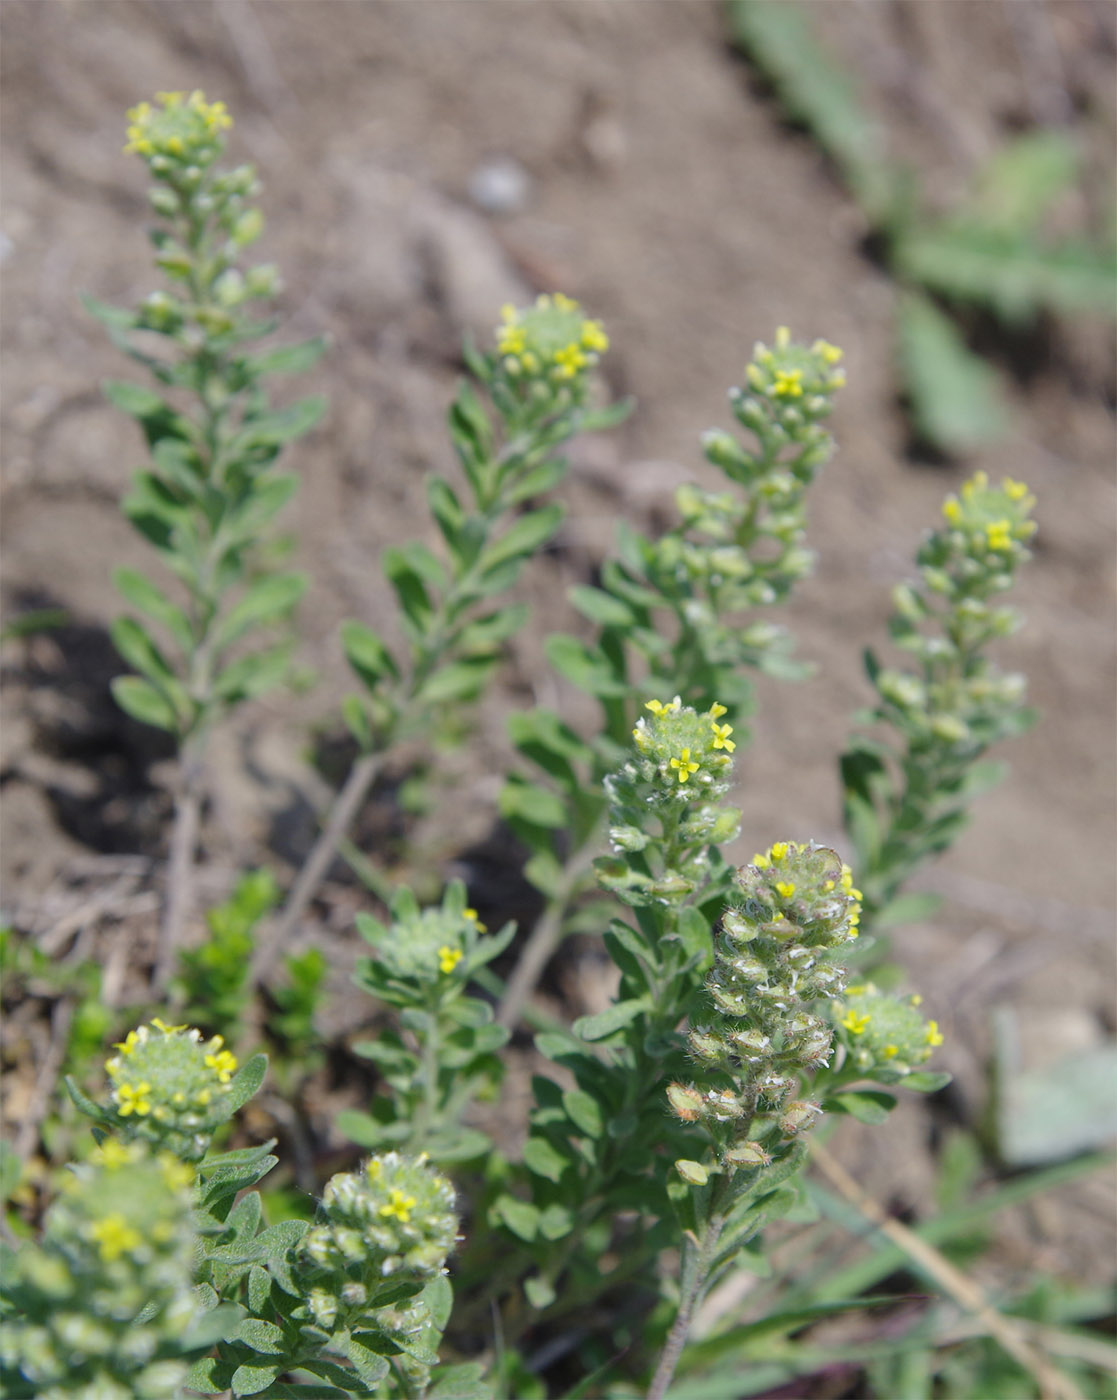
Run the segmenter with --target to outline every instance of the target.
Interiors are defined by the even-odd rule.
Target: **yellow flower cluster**
[[[731,725],[715,722],[727,712],[726,707],[715,702],[707,713],[712,735],[711,748],[730,754],[734,752],[737,744],[729,737],[735,731]],[[701,765],[695,758],[691,747],[682,747],[678,754],[669,758],[669,767],[675,773],[680,784],[686,783],[694,773],[698,772]],[[681,711],[681,696],[675,695],[668,703],[653,699],[646,702],[644,708],[659,720]],[[632,732],[634,741],[642,751],[646,751],[651,743],[651,736],[642,718]]]
[[[943,504],[942,512],[948,524],[957,529],[968,531],[989,551],[995,553],[1011,553],[1016,542],[1025,542],[1035,533],[1036,525],[1028,516],[1036,501],[1026,484],[1007,476],[1001,480],[1000,488],[992,487],[985,471],[979,471],[962,485],[959,495],[949,495]]]
[[[113,1084],[112,1097],[120,1118],[150,1118],[164,1125],[194,1110],[207,1108],[218,1094],[229,1085],[239,1065],[235,1056],[226,1048],[220,1034],[202,1044],[201,1033],[184,1025],[171,1026],[156,1016],[151,1023],[130,1031],[123,1041],[113,1045],[119,1054],[108,1059],[105,1067]]]
[[[561,293],[540,295],[531,307],[522,310],[507,304],[501,311],[503,325],[496,332],[497,348],[505,372],[514,378],[542,376],[561,382],[575,380],[586,370],[593,367],[610,344],[601,322],[583,317],[579,302]]]
[[[757,343],[752,360],[744,372],[751,390],[786,404],[801,400],[807,395],[825,394],[844,386],[845,372],[834,368],[841,359],[843,351],[824,340],[816,340],[809,348],[792,343],[789,328],[782,326],[777,329],[773,348]]]
[[[136,153],[145,158],[160,156],[187,162],[212,158],[221,145],[221,133],[233,125],[223,101],[208,102],[203,92],[196,90],[188,95],[182,92],[161,92],[156,94],[157,107],[145,101],[128,110],[127,143],[124,148],[126,153]]]

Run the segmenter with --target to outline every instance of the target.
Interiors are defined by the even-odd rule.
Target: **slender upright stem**
[[[203,773],[201,747],[189,744],[183,751],[169,854],[166,893],[152,978],[152,992],[162,993],[174,969],[175,960],[181,941],[183,928],[193,909],[194,897],[194,860],[199,832]]]
[[[647,1394],[647,1400],[663,1400],[673,1377],[688,1336],[694,1311],[703,1291],[709,1270],[709,1265],[724,1223],[724,1214],[711,1214],[707,1222],[700,1242],[689,1234],[685,1243],[679,1308]]]
[[[258,978],[268,970],[276,954],[289,940],[318,889],[365,799],[380,769],[382,758],[381,753],[370,753],[362,756],[353,766],[331,810],[325,825],[297,877],[286,904],[279,917],[259,940],[254,958],[253,977]]]
[[[679,1308],[648,1392],[647,1400],[663,1400],[672,1379],[687,1339],[694,1311],[705,1285],[709,1261],[721,1232],[724,1217],[715,1216],[707,1224],[701,1244],[689,1237],[686,1243]]]

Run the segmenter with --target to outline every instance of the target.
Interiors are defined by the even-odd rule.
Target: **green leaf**
[[[384,676],[399,677],[399,669],[386,645],[378,635],[365,625],[355,620],[345,620],[340,629],[343,648],[350,665],[360,678],[370,689],[374,689]]]
[[[323,418],[327,404],[323,396],[311,396],[298,401],[283,410],[266,412],[248,420],[229,448],[232,454],[246,453],[253,449],[279,447],[310,431]]]
[[[541,1276],[535,1274],[524,1281],[524,1293],[532,1307],[540,1311],[544,1310],[555,1301],[556,1293],[552,1284]]]
[[[594,1139],[600,1137],[604,1130],[604,1121],[600,1104],[592,1096],[580,1089],[574,1089],[563,1092],[562,1102],[568,1116],[576,1127],[587,1136]]]
[[[938,911],[943,902],[942,897],[931,892],[914,892],[903,894],[892,900],[873,916],[873,930],[904,924],[920,922],[930,918]]]
[[[385,1125],[379,1122],[367,1113],[357,1110],[343,1110],[335,1117],[336,1126],[343,1135],[360,1147],[373,1148],[385,1141]]]
[[[447,1366],[441,1366],[433,1371],[430,1389],[426,1393],[426,1400],[491,1400],[492,1392],[484,1379],[484,1368],[481,1363],[470,1362]]]
[[[529,1243],[535,1239],[539,1230],[540,1210],[530,1203],[508,1195],[501,1195],[494,1205],[494,1213],[517,1237]]]
[[[238,1326],[232,1340],[240,1341],[258,1353],[277,1355],[283,1355],[286,1349],[286,1345],[283,1332],[277,1325],[254,1318],[246,1318]]]
[[[825,1112],[847,1113],[865,1124],[878,1125],[886,1121],[889,1113],[896,1105],[896,1097],[883,1091],[869,1090],[857,1090],[839,1093],[823,1102],[822,1107]]]
[[[163,624],[184,652],[189,653],[193,650],[194,640],[190,624],[183,610],[171,602],[159,588],[136,570],[120,567],[113,571],[113,583],[122,596],[138,610],[154,620]]]
[[[482,575],[490,575],[503,565],[519,557],[532,554],[546,542],[557,530],[565,514],[564,508],[559,503],[552,503],[522,515],[498,540],[482,553],[477,565]]]
[[[154,447],[160,440],[169,437],[190,441],[192,436],[190,423],[158,394],[143,386],[131,382],[110,380],[102,383],[102,392],[113,405],[140,422],[149,446]]]
[[[222,1364],[214,1357],[203,1357],[191,1365],[183,1379],[182,1386],[188,1392],[197,1392],[203,1394],[220,1394],[229,1388],[224,1380],[214,1379],[215,1368]]]
[[[1043,309],[1112,317],[1117,303],[1117,269],[1111,252],[1069,240],[1047,247],[1034,238],[988,228],[962,218],[937,225],[915,224],[895,246],[897,266],[910,279],[946,296],[987,306],[1007,321],[1018,323]]]
[[[553,634],[546,639],[545,650],[548,661],[557,671],[578,688],[596,697],[624,697],[627,693],[627,688],[622,680],[615,676],[604,657],[576,638],[565,634]]]
[[[218,674],[214,683],[214,691],[217,696],[229,703],[257,697],[285,681],[290,671],[291,644],[285,643],[278,646],[255,652],[238,658]]]
[[[636,625],[637,619],[631,607],[625,602],[600,589],[578,584],[568,590],[568,596],[575,607],[591,621],[603,626],[631,627]]]
[[[563,1155],[545,1138],[533,1135],[528,1138],[523,1147],[523,1160],[528,1169],[535,1174],[558,1183],[570,1164],[567,1158]]]
[[[230,1383],[233,1394],[238,1397],[258,1394],[269,1386],[286,1368],[282,1365],[259,1366],[241,1365],[234,1372]]]
[[[447,482],[440,477],[430,476],[426,483],[429,508],[454,558],[461,560],[458,550],[459,535],[465,519],[465,514],[456,494]]]
[[[278,348],[245,358],[246,366],[251,374],[257,376],[278,373],[302,373],[312,368],[327,348],[326,337],[314,337],[298,344]]]
[[[576,1035],[587,1041],[597,1041],[613,1034],[628,1025],[649,1008],[645,998],[635,998],[614,1003],[603,1012],[578,1018],[572,1028]]]
[[[545,1208],[540,1217],[540,1232],[546,1240],[555,1241],[569,1235],[575,1224],[574,1214],[571,1210],[557,1202],[553,1202]]]
[[[457,633],[454,639],[455,649],[464,656],[475,654],[490,654],[519,630],[529,616],[530,610],[526,604],[512,604],[470,622]]]
[[[934,1093],[945,1087],[952,1081],[953,1076],[947,1072],[925,1071],[915,1071],[900,1080],[900,1087],[923,1093]]]
[[[0,1203],[6,1204],[9,1198],[19,1185],[22,1175],[22,1163],[14,1148],[8,1142],[0,1140]]]
[[[900,368],[911,405],[915,426],[928,442],[950,452],[968,452],[991,441],[1003,431],[1006,419],[996,374],[986,362],[968,349],[952,321],[926,298],[910,292],[900,299],[898,318]]]
[[[495,658],[484,657],[465,660],[445,666],[434,672],[420,688],[417,698],[430,704],[441,703],[453,700],[473,700],[480,694],[492,671]]]
[[[705,972],[713,963],[713,944],[712,933],[709,923],[697,908],[691,905],[680,908],[677,925],[677,935],[689,958],[693,960],[697,971]]]
[[[263,1084],[266,1075],[268,1063],[266,1054],[258,1053],[250,1058],[238,1071],[233,1078],[223,1099],[223,1105],[230,1116],[237,1111],[255,1095]]]
[[[288,616],[303,597],[309,584],[309,576],[303,573],[290,573],[265,577],[252,584],[246,593],[219,623],[213,632],[213,645],[217,650],[226,647],[253,627],[277,622]]]
[[[174,733],[181,732],[180,720],[174,707],[164,694],[149,682],[134,676],[122,676],[112,679],[111,686],[113,696],[120,708],[133,718],[143,723]]]
[[[539,827],[561,829],[567,826],[569,815],[566,805],[554,793],[530,783],[518,775],[512,774],[500,792],[498,802],[500,814],[506,819],[519,818]]]
[[[879,127],[862,104],[851,80],[813,36],[809,11],[786,0],[730,0],[729,19],[732,37],[772,81],[788,114],[803,124],[843,171],[860,200],[873,217],[882,217],[892,202],[895,174],[888,165]]]
[[[1021,135],[997,149],[980,176],[977,192],[972,202],[972,217],[986,227],[1017,235],[1033,232],[1056,200],[1075,184],[1081,159],[1069,131],[1045,129]]]
[[[418,635],[424,635],[432,616],[433,608],[427,589],[426,575],[416,566],[421,546],[413,545],[405,548],[390,548],[384,551],[382,557],[382,567],[394,590],[404,615]],[[442,582],[436,582],[434,587],[440,587]]]
[[[128,664],[154,682],[162,689],[169,691],[171,685],[178,686],[174,671],[144,627],[133,619],[126,617],[121,617],[114,620],[110,628],[110,633],[116,649]]]

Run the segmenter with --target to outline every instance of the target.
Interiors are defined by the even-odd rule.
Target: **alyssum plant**
[[[982,752],[1026,721],[1020,680],[997,672],[986,650],[1015,620],[997,600],[1026,556],[1031,499],[1018,483],[973,478],[920,547],[918,583],[898,589],[892,639],[914,659],[908,672],[870,660],[877,730],[854,741],[842,764],[852,862],[809,840],[779,839],[738,869],[722,851],[738,834],[739,812],[727,803],[750,700],[746,667],[788,671],[784,633],[753,610],[776,605],[812,565],[805,543],[807,491],[833,443],[823,424],[842,379],[834,346],[797,344],[785,331],[758,348],[731,403],[750,440],[708,433],[705,453],[729,480],[726,491],[681,490],[679,524],[656,540],[626,532],[598,587],[574,591],[597,636],[552,640],[551,663],[601,700],[601,733],[586,739],[541,710],[515,717],[513,738],[544,779],[516,771],[501,805],[531,850],[531,875],[547,895],[552,947],[592,867],[600,894],[579,909],[577,927],[602,932],[620,984],[604,1012],[540,1030],[527,1140],[508,1153],[477,1125],[473,1102],[499,1093],[505,1045],[541,965],[529,941],[513,1006],[490,968],[516,930],[487,931],[459,882],[431,909],[397,890],[385,920],[359,918],[371,952],[356,972],[388,1023],[354,1050],[377,1063],[382,1084],[368,1112],[349,1112],[339,1125],[374,1156],[325,1182],[315,1220],[267,1220],[258,1185],[277,1162],[269,1143],[222,1152],[214,1142],[265,1079],[262,1054],[241,1067],[221,1038],[156,1019],[128,1033],[106,1064],[109,1088],[99,1101],[68,1085],[99,1146],[66,1174],[41,1238],[4,1262],[0,1344],[5,1392],[17,1397],[237,1395],[541,1399],[554,1360],[578,1354],[578,1394],[667,1394],[700,1301],[728,1271],[763,1258],[765,1227],[803,1209],[811,1130],[826,1113],[883,1122],[899,1086],[929,1093],[947,1079],[923,1066],[943,1036],[913,995],[897,996],[865,975],[869,927],[911,916],[902,887],[919,865],[957,836],[971,795],[991,777]],[[260,327],[240,319],[249,282],[231,263],[257,223],[240,205],[252,182],[214,171],[225,110],[200,96],[169,95],[134,110],[130,143],[156,175],[155,206],[177,230],[158,245],[179,291],[153,311],[98,313],[166,385],[196,395],[196,416],[118,390],[146,428],[155,458],[130,511],[188,590],[186,607],[128,575],[124,591],[182,645],[177,669],[137,625],[117,630],[141,677],[117,687],[132,712],[172,729],[192,756],[220,711],[279,676],[287,651],[221,660],[230,637],[285,616],[301,588],[252,557],[243,521],[267,522],[292,489],[269,471],[285,429],[311,414],[274,415],[258,387],[269,362],[240,348]],[[405,545],[384,559],[401,607],[406,655],[360,624],[347,624],[343,642],[364,690],[343,708],[363,751],[287,910],[298,915],[390,746],[478,698],[522,612],[496,598],[558,525],[560,506],[531,504],[563,479],[556,446],[617,414],[590,409],[592,367],[608,341],[573,301],[557,295],[505,314],[491,354],[474,353],[449,419],[467,490],[434,479],[428,494],[446,552]],[[240,1012],[246,937],[275,894],[264,880],[232,924],[221,920],[222,956],[185,961],[186,990],[221,983],[231,1020]],[[134,338],[144,328],[168,337],[179,359],[154,361]]]
[[[306,576],[277,568],[278,544],[266,531],[297,489],[298,477],[274,470],[282,446],[313,428],[325,406],[320,398],[306,398],[281,411],[271,408],[263,382],[271,375],[307,370],[325,348],[321,340],[256,353],[247,348],[273,331],[276,321],[259,318],[252,306],[277,294],[277,271],[267,264],[240,269],[241,254],[261,235],[263,216],[251,202],[259,187],[252,167],[218,168],[230,119],[222,102],[207,102],[203,94],[171,92],[131,109],[127,150],[142,156],[153,179],[149,200],[161,223],[150,235],[169,288],[149,294],[135,310],[121,310],[88,299],[86,305],[106,326],[115,344],[148,371],[171,396],[128,382],[109,382],[104,390],[112,402],[139,421],[152,457],[137,474],[123,510],[180,584],[173,594],[132,568],[118,568],[113,579],[128,602],[162,631],[162,641],[134,617],[122,617],[113,625],[113,642],[138,675],[119,678],[113,686],[117,700],[132,716],[171,732],[178,741],[181,767],[163,921],[154,977],[157,988],[167,983],[191,900],[191,870],[198,833],[208,735],[223,713],[282,682],[290,670],[291,640],[249,645],[249,639],[284,626],[306,589]]]

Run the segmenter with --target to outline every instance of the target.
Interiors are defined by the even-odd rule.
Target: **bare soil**
[[[563,595],[604,557],[620,516],[646,527],[669,517],[675,485],[708,476],[695,445],[702,428],[726,422],[725,398],[755,340],[782,324],[844,346],[849,382],[834,421],[841,448],[816,490],[811,534],[820,562],[786,617],[817,674],[799,686],[761,682],[755,741],[741,762],[742,859],[780,835],[839,840],[836,755],[866,694],[859,654],[880,641],[890,593],[945,494],[977,466],[1027,480],[1039,498],[1036,556],[1018,591],[1027,626],[1001,649],[1004,664],[1027,672],[1042,724],[1010,748],[1011,777],[979,802],[970,832],[923,882],[949,896],[935,924],[900,930],[895,950],[949,1035],[940,1062],[960,1079],[948,1109],[906,1105],[895,1134],[845,1123],[835,1143],[870,1192],[917,1216],[928,1208],[942,1118],[981,1121],[993,1009],[1013,1009],[1031,1066],[1112,1035],[1114,888],[1113,346],[1106,322],[1046,322],[1015,335],[974,327],[1006,378],[1013,422],[1002,442],[965,462],[915,456],[894,380],[896,287],[867,250],[862,217],[810,139],[784,125],[763,86],[727,46],[721,11],[707,0],[360,0],[170,0],[3,0],[3,599],[6,617],[47,604],[67,610],[63,629],[5,647],[2,748],[4,909],[22,928],[47,929],[88,890],[80,862],[162,852],[173,770],[165,743],[115,711],[106,686],[118,667],[104,629],[118,609],[109,569],[153,562],[117,510],[142,448],[134,428],[100,399],[98,380],[130,373],[79,304],[80,293],[130,305],[151,288],[142,169],[121,154],[124,108],[155,90],[202,87],[234,111],[233,153],[256,164],[265,184],[265,254],[283,268],[289,337],[328,332],[333,348],[306,388],[330,393],[328,420],[290,456],[305,482],[289,521],[314,584],[304,614],[303,660],[318,674],[316,689],[257,704],[215,744],[202,893],[221,894],[236,867],[305,851],[326,786],[305,757],[338,729],[335,704],[349,686],[336,631],[346,616],[390,628],[389,598],[376,561],[385,543],[430,534],[422,483],[426,470],[455,471],[442,424],[464,331],[487,336],[499,304],[554,286],[579,297],[611,332],[607,378],[640,406],[623,430],[576,446],[563,534],[522,585],[535,613],[466,749],[449,758],[429,815],[403,818],[382,793],[360,833],[432,891],[448,872],[463,873],[487,917],[530,913],[494,820],[509,709],[540,701],[587,725],[593,707],[546,671],[540,638],[579,627]],[[947,204],[1006,133],[1034,120],[1071,119],[1104,180],[1112,177],[1114,12],[1084,0],[1026,6],[987,0],[902,0],[870,5],[813,4],[819,31],[854,72],[898,151],[920,170],[933,201]],[[1017,1285],[1039,1266],[1075,1279],[1108,1277],[1114,1215],[1105,1187],[1091,1182],[1005,1224],[1002,1265]],[[529,183],[520,205],[498,217],[470,202],[470,177],[495,156],[516,161]],[[360,895],[339,883],[321,914],[340,990],[355,946],[348,922]],[[588,953],[557,962],[545,992],[575,1010],[593,998],[598,965]],[[111,924],[118,962],[139,961],[152,919],[144,902]],[[368,1012],[338,1012],[339,1031]]]

